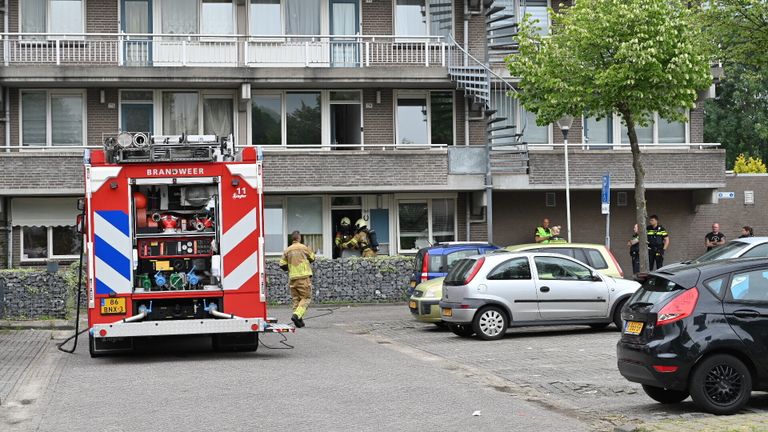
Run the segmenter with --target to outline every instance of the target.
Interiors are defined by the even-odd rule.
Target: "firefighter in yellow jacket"
[[[311,283],[312,272],[310,264],[315,260],[315,254],[310,248],[301,243],[301,236],[299,231],[294,231],[291,236],[292,240],[292,244],[285,250],[279,264],[282,269],[288,271],[289,283],[293,312],[291,319],[296,326],[300,328],[305,326],[303,318],[311,301],[312,288]]]
[[[355,249],[359,250],[362,257],[372,257],[376,256],[376,245],[372,240],[370,232],[364,219],[361,218],[356,221],[355,225],[356,233],[348,242],[342,243],[343,248]]]

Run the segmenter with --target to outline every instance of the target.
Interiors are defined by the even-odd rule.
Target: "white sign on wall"
[[[735,199],[735,192],[718,192],[718,199]]]

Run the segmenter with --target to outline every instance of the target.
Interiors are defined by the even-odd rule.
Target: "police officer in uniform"
[[[639,225],[635,224],[633,230],[633,234],[632,238],[628,242],[629,250],[632,263],[633,275],[639,273],[640,264],[639,261],[639,239],[638,226]]]
[[[658,223],[658,215],[651,215],[649,219],[649,224],[646,229],[649,252],[649,270],[653,270],[655,265],[656,269],[661,268],[663,265],[664,254],[669,246],[669,240],[668,233],[665,228]]]

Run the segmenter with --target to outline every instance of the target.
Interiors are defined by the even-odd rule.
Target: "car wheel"
[[[621,312],[623,308],[627,301],[626,299],[619,302],[614,310],[612,320],[618,331],[623,331],[623,322],[621,316]]]
[[[490,306],[480,310],[476,313],[473,322],[473,328],[478,337],[485,340],[494,340],[502,338],[506,333],[508,324],[506,315],[501,309],[495,306]]]
[[[602,329],[608,326],[610,324],[608,323],[597,323],[593,324],[589,324],[589,326],[593,329],[598,329],[596,330]]]
[[[722,354],[718,354],[705,359],[696,368],[690,379],[690,393],[695,404],[703,410],[718,415],[726,415],[735,413],[745,406],[751,396],[752,384],[751,375],[745,364],[733,356]]]
[[[456,335],[463,337],[471,337],[475,333],[471,325],[455,324],[448,324],[448,328]]]
[[[664,404],[672,404],[681,402],[689,396],[689,392],[685,391],[671,390],[643,384],[642,387],[645,392],[649,397],[658,402]]]

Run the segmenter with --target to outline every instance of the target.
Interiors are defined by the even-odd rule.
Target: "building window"
[[[635,123],[635,130],[637,138],[639,144],[652,144],[654,141],[653,137],[654,133],[654,125],[655,115],[647,126],[641,126]],[[622,124],[621,131],[621,139],[623,144],[629,144],[628,131],[626,125]]]
[[[598,119],[594,117],[583,117],[584,135],[584,143],[592,145],[598,144],[608,144],[613,143],[613,136],[612,117]]]
[[[322,197],[288,197],[286,200],[286,231],[285,233],[287,244],[291,243],[290,237],[292,232],[298,230],[302,236],[302,242],[317,253],[323,255],[323,221],[322,212],[323,206]]]
[[[20,2],[20,24],[21,32],[26,33],[84,33],[84,0],[25,0]]]
[[[542,35],[547,35],[549,32],[549,18],[548,14],[549,0],[521,0],[520,10],[521,10],[520,16],[524,17],[526,14],[530,16],[530,21],[539,21],[535,24],[538,28],[538,33]]]
[[[74,226],[38,227],[32,226],[21,228],[21,261],[31,261],[51,259],[72,259],[77,258],[80,250],[80,235]]]
[[[396,101],[397,143],[402,144],[441,144],[452,145],[454,141],[453,92],[447,91],[433,91],[431,92],[404,92],[399,94]]]
[[[251,100],[252,108],[251,118],[252,140],[254,145],[305,145],[318,146],[323,143],[323,130],[324,120],[321,108],[323,101],[323,92],[317,91],[286,91],[288,92],[264,93],[254,93]]]
[[[455,199],[451,198],[400,200],[398,204],[398,238],[400,251],[411,251],[440,242],[454,241],[456,237],[456,220]]]
[[[285,247],[287,238],[284,227],[284,205],[282,199],[275,199],[265,198],[264,220],[265,240],[265,252],[268,254],[280,254]]]
[[[403,36],[447,36],[453,34],[453,18],[452,3],[441,0],[397,0],[395,7],[395,25],[396,35]]]
[[[200,33],[201,34],[235,34],[235,8],[232,0],[164,0],[161,4],[161,23],[162,33],[183,35]]]
[[[249,25],[251,35],[321,35],[321,0],[251,0],[250,4]]]
[[[670,122],[658,116],[657,127],[658,142],[661,144],[675,144],[686,143],[686,127],[685,123],[679,122]]]
[[[523,108],[521,110],[522,128],[521,132],[523,135],[523,141],[529,144],[546,144],[550,143],[549,134],[549,125],[539,126],[536,123],[536,114],[528,111]]]
[[[234,112],[233,96],[229,93],[171,91],[162,92],[162,135],[201,134],[213,134],[224,137],[234,133]]]
[[[85,108],[83,91],[21,91],[21,142],[23,146],[84,146],[85,126]]]

